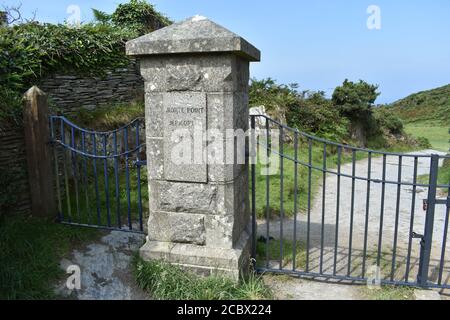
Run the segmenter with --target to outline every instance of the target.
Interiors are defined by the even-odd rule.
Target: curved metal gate
[[[141,172],[141,166],[145,164],[145,136],[144,119],[136,119],[129,124],[116,130],[101,132],[83,129],[61,116],[50,116],[51,141],[53,145],[56,180],[56,191],[58,202],[58,219],[61,223],[76,225],[135,232],[144,232],[143,217],[143,203],[148,204],[142,198],[147,198],[148,189],[145,170]]]
[[[255,130],[251,137],[254,147],[251,153],[251,168],[253,231],[253,254],[257,271],[294,274],[303,276],[365,282],[430,287],[450,288],[450,265],[448,260],[449,184],[441,185],[437,184],[440,165],[445,161],[450,161],[450,156],[442,154],[410,154],[383,152],[353,147],[321,139],[288,127],[263,115],[252,115],[250,124]]]

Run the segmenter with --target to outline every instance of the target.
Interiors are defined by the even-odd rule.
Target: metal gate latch
[[[427,211],[428,207],[428,200],[427,199],[423,199],[423,210],[426,211]]]
[[[419,234],[415,232],[412,232],[411,237],[414,239],[422,239],[423,241],[424,235]]]

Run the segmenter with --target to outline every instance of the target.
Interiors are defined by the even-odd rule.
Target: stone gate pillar
[[[141,73],[145,81],[146,111],[147,158],[150,195],[150,206],[147,243],[139,251],[144,259],[160,259],[207,274],[217,271],[236,278],[249,264],[250,232],[250,220],[248,192],[248,165],[242,160],[245,148],[240,135],[248,130],[248,99],[249,61],[260,61],[260,52],[241,37],[203,17],[197,16],[169,26],[128,42],[126,46],[127,55],[140,57]]]

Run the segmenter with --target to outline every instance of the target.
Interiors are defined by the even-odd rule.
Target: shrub
[[[251,107],[264,106],[268,114],[276,119],[284,121],[286,117],[286,111],[291,107],[298,103],[298,94],[296,90],[298,86],[297,84],[283,85],[277,84],[275,80],[269,78],[260,80],[252,79],[249,91],[249,103]]]
[[[152,5],[143,0],[130,0],[130,3],[119,4],[117,8],[113,14],[108,14],[97,9],[93,9],[94,16],[97,21],[103,24],[111,24],[118,28],[125,28],[137,33],[139,36],[153,31],[159,29],[172,23],[172,21],[165,16],[156,11]]]
[[[432,146],[428,138],[424,137],[416,137],[415,139],[417,142],[419,146],[419,147],[424,148],[431,148]]]
[[[381,107],[374,109],[373,116],[375,121],[378,128],[382,128],[388,130],[389,133],[394,134],[403,134],[403,123],[401,119],[390,109],[385,107]]]
[[[126,40],[133,37],[132,33],[108,26],[87,24],[75,29],[65,25],[60,25],[33,23],[28,23],[6,28],[0,28],[0,84],[12,90],[24,90],[39,79],[55,72],[64,73],[72,73],[87,75],[103,75],[106,70],[121,67],[128,64],[128,59],[125,55],[124,46]]]
[[[14,125],[18,125],[22,123],[22,111],[21,107],[22,105],[22,99],[21,95],[17,92],[6,87],[0,85],[0,120],[4,120],[4,123],[0,128],[0,136],[5,128],[2,126],[7,123]]]
[[[302,131],[316,134],[326,139],[337,141],[345,140],[348,136],[348,119],[341,117],[337,109],[333,107],[330,100],[326,98],[324,92],[305,92],[302,99],[298,99],[296,104],[289,107],[287,114],[287,122],[289,126],[297,128]]]
[[[353,82],[346,79],[341,86],[336,87],[332,96],[332,103],[339,111],[341,115],[347,118],[351,121],[351,126],[350,126],[352,138],[356,140],[360,146],[365,147],[367,144],[368,132],[368,128],[372,119],[372,111],[373,105],[379,94],[377,91],[378,86],[369,84],[367,82],[360,80],[357,82]]]

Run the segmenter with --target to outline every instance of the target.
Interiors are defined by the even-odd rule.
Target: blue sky
[[[244,37],[262,51],[262,61],[252,65],[252,76],[257,78],[272,77],[280,83],[299,83],[300,89],[323,90],[329,93],[346,78],[353,80],[363,79],[369,82],[379,84],[381,93],[378,103],[391,102],[417,91],[429,89],[450,83],[450,0],[369,0],[280,0],[276,1],[256,0],[150,0],[157,9],[176,21],[198,14],[204,15]],[[49,0],[40,2],[33,0],[0,0],[0,4],[9,5],[22,3],[22,11],[28,16],[37,9],[37,20],[48,22],[62,22],[68,17],[67,8],[71,4],[80,6],[82,21],[92,20],[91,7],[111,13],[118,3],[127,1],[75,0]],[[368,30],[366,23],[369,17],[366,9],[371,5],[377,5],[381,11],[381,30]]]

